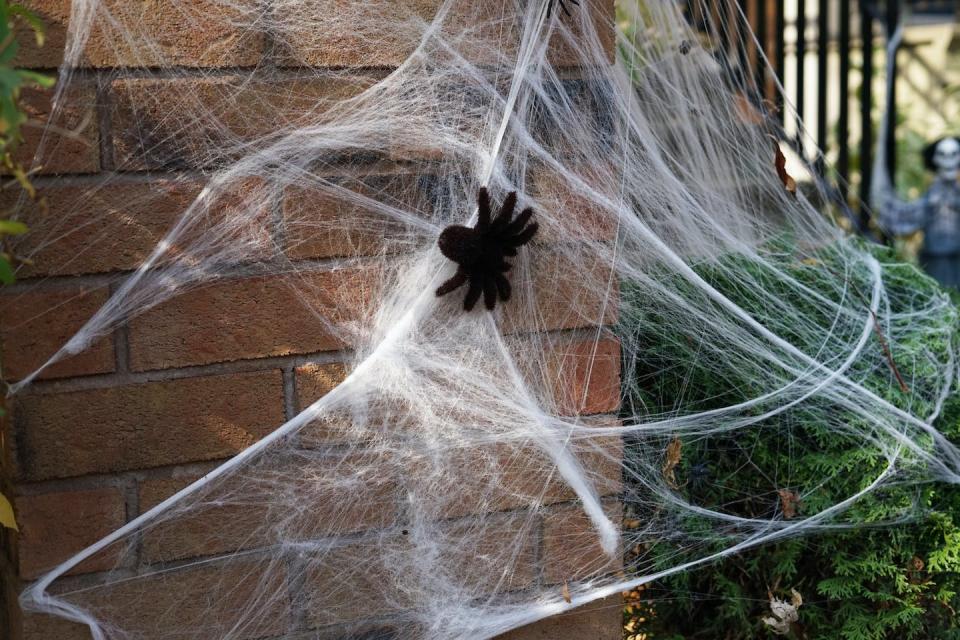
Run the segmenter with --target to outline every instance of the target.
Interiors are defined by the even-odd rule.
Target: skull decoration
[[[960,166],[960,139],[953,137],[945,137],[928,146],[924,151],[924,157],[927,167],[936,172],[939,176],[955,178]]]
[[[926,271],[944,285],[960,289],[960,181],[960,138],[951,136],[939,139],[924,149],[923,156],[926,167],[937,174],[929,189],[918,199],[910,202],[901,201],[891,187],[887,188],[878,206],[882,225],[893,235],[904,235],[920,230],[924,232],[923,244],[920,251],[919,259]]]

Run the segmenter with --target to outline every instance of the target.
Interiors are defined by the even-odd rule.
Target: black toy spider
[[[551,15],[553,6],[556,2],[568,17],[571,14],[565,3],[570,2],[575,5],[579,6],[580,4],[579,0],[548,0],[547,15],[548,19]]]
[[[686,485],[693,491],[698,491],[706,486],[711,474],[710,468],[708,462],[695,462],[689,466],[687,471],[688,475],[688,479]]]
[[[512,219],[517,202],[517,192],[511,192],[504,201],[497,216],[491,220],[491,206],[487,188],[480,188],[478,195],[478,218],[475,228],[453,225],[443,230],[438,240],[439,247],[444,256],[459,264],[456,273],[435,291],[438,297],[451,292],[470,282],[464,301],[464,310],[471,311],[482,294],[486,308],[493,311],[498,298],[506,302],[511,297],[511,285],[504,274],[512,267],[504,258],[516,256],[517,248],[528,243],[538,230],[538,223],[529,223],[533,213],[532,208],[525,208],[516,219]]]

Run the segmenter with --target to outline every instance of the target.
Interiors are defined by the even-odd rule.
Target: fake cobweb
[[[98,640],[352,637],[377,632],[401,638],[485,638],[769,540],[858,524],[848,507],[893,482],[957,481],[958,452],[930,426],[953,385],[954,347],[915,351],[890,366],[907,325],[945,332],[934,320],[949,304],[936,290],[905,291],[898,271],[843,235],[811,202],[813,192],[788,191],[773,162],[774,119],[748,106],[751,92],[724,53],[709,50],[672,2],[622,2],[618,26],[611,5],[593,0],[552,8],[540,0],[447,1],[315,0],[168,2],[158,9],[135,3],[74,0],[59,103],[106,52],[125,62],[111,80],[113,124],[127,133],[114,143],[117,181],[126,171],[173,170],[208,181],[141,266],[117,282],[111,299],[50,362],[82,351],[105,334],[182,296],[244,278],[277,278],[286,293],[258,303],[276,305],[277,323],[296,317],[347,359],[346,379],[254,445],[51,572],[23,593],[24,608],[87,623]],[[689,500],[678,489],[676,439],[743,434],[813,419],[882,461],[862,489],[796,515],[776,506],[752,514]],[[496,204],[514,190],[541,230],[512,262],[513,298],[492,312],[462,310],[463,289],[438,299],[433,292],[456,268],[435,246],[447,224],[473,224],[478,188],[488,186]],[[702,372],[748,399],[699,403],[682,384],[645,395],[644,384]],[[209,28],[211,44],[196,61],[177,53],[177,24]],[[264,47],[269,63],[214,71],[206,68],[233,49]],[[891,389],[906,385],[914,401],[899,407],[863,381],[879,374]],[[94,556],[114,569],[76,578],[70,570]],[[695,13],[720,39],[729,38],[704,5]],[[240,306],[229,327],[249,342]],[[640,375],[651,351],[674,354]],[[802,269],[828,274],[814,288]],[[163,12],[167,32],[158,32],[152,10]],[[785,459],[797,436],[783,432]],[[43,230],[53,240],[66,231],[54,224]],[[261,345],[264,353],[283,353],[283,345]],[[625,511],[639,526],[621,527]]]

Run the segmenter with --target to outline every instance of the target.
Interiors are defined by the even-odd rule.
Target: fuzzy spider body
[[[580,4],[579,0],[548,0],[547,13],[548,19],[551,15],[554,4],[558,4],[567,16],[570,16],[571,14],[568,8],[565,3],[569,2],[575,5],[579,6]]]
[[[688,469],[688,477],[687,484],[692,491],[698,491],[706,486],[711,474],[709,465],[705,462],[697,462],[690,465]]]
[[[443,255],[458,264],[456,273],[435,291],[438,298],[467,284],[468,288],[464,301],[464,310],[471,311],[482,294],[487,310],[494,310],[497,300],[506,301],[511,298],[512,288],[505,274],[512,266],[505,258],[516,256],[518,248],[528,243],[538,230],[538,224],[530,222],[534,211],[527,207],[514,220],[513,215],[517,201],[517,195],[515,191],[508,195],[495,218],[492,217],[489,195],[486,188],[481,188],[478,195],[478,219],[475,227],[452,225],[443,230],[438,240],[438,245]]]

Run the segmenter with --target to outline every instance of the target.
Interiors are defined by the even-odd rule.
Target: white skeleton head
[[[940,141],[935,148],[932,161],[936,168],[939,175],[944,176],[953,176],[960,168],[960,143],[956,138],[948,137]]]

